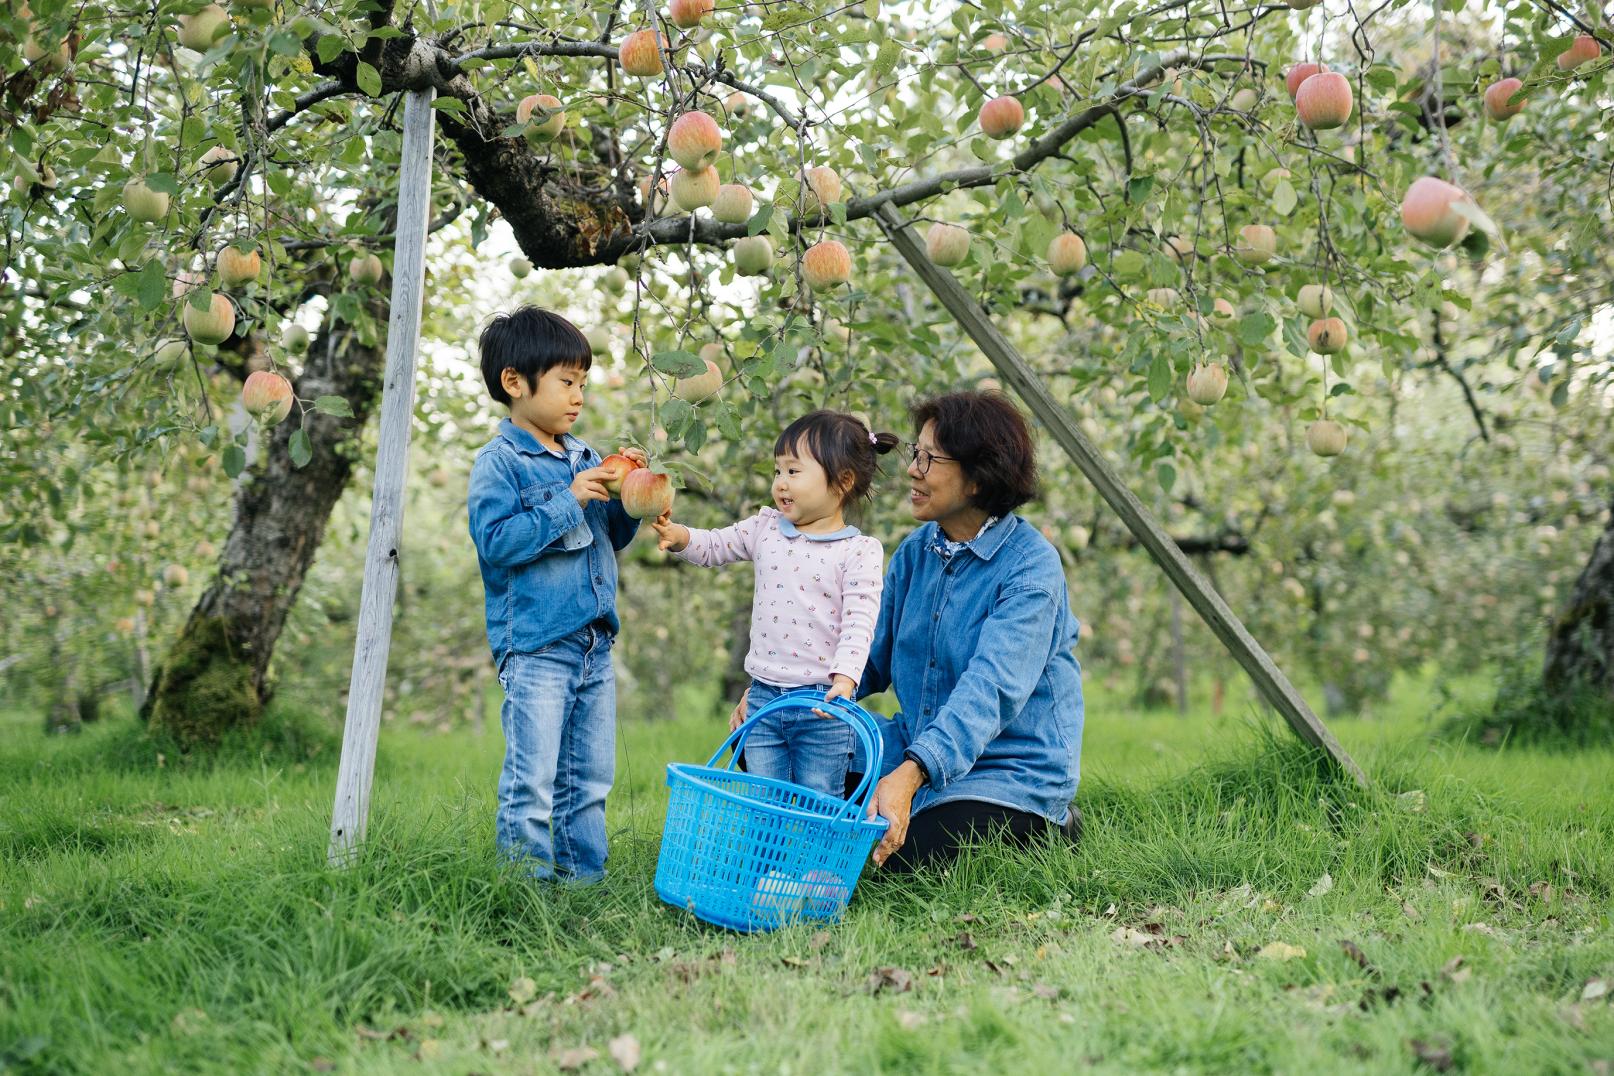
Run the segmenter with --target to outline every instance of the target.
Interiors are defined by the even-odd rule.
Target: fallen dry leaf
[[[608,1050],[611,1057],[624,1072],[631,1072],[640,1064],[642,1053],[640,1044],[636,1037],[630,1033],[625,1033],[609,1041]]]
[[[573,1070],[578,1069],[599,1058],[598,1051],[589,1046],[580,1046],[561,1050],[552,1050],[550,1055],[557,1067],[563,1070]]]
[[[1465,931],[1480,934],[1487,936],[1496,936],[1496,930],[1487,924],[1481,922],[1467,924],[1461,928]]]
[[[966,951],[973,950],[978,948],[978,944],[971,933],[967,932],[961,932],[954,940],[955,944],[961,949]]]
[[[494,1039],[486,1042],[485,1046],[491,1053],[498,1054],[502,1053],[508,1050],[510,1046],[509,1040],[505,1039]]]
[[[1357,944],[1347,939],[1342,939],[1337,942],[1344,953],[1365,972],[1376,975],[1377,971]]]
[[[1472,969],[1465,967],[1465,957],[1459,953],[1444,964],[1441,970],[1442,976],[1454,984],[1460,984],[1468,980],[1472,974]]]
[[[1597,1000],[1608,996],[1610,992],[1610,983],[1604,979],[1591,979],[1583,987],[1580,1000],[1584,1002]]]
[[[914,1031],[925,1023],[926,1019],[924,1015],[910,1010],[902,1009],[897,1012],[896,1017],[898,1024],[903,1030]]]
[[[524,1005],[534,999],[537,993],[537,984],[529,977],[523,976],[512,980],[508,988],[508,995],[517,1006]]]
[[[913,987],[913,977],[909,971],[895,967],[879,967],[868,976],[867,985],[870,992],[877,994],[882,992],[903,993],[911,991]]]
[[[1120,943],[1141,947],[1150,945],[1158,941],[1158,936],[1126,926],[1117,927],[1110,936],[1111,940]]]
[[[1283,961],[1302,958],[1306,957],[1306,950],[1301,947],[1290,945],[1284,942],[1276,941],[1263,946],[1256,954],[1256,958]]]
[[[820,950],[829,944],[832,939],[832,935],[826,930],[818,930],[812,936],[809,941],[809,946],[814,950]]]
[[[1335,885],[1329,873],[1325,871],[1313,886],[1307,891],[1307,898],[1313,898],[1320,897],[1330,892]]]
[[[441,1042],[433,1037],[420,1040],[416,1055],[421,1060],[434,1060],[441,1057],[443,1050]]]
[[[1428,1043],[1417,1039],[1411,1039],[1408,1044],[1418,1061],[1440,1072],[1450,1070],[1453,1062],[1450,1047],[1443,1044]]]

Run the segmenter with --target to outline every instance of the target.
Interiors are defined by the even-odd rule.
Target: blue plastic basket
[[[870,852],[887,828],[885,819],[866,820],[867,806],[881,769],[883,739],[874,718],[857,705],[841,698],[826,705],[822,690],[804,688],[785,693],[763,706],[727,738],[705,765],[668,764],[669,801],[654,886],[661,899],[710,923],[744,932],[765,931],[801,920],[836,921],[844,911]],[[866,765],[862,779],[849,799],[825,795],[791,782],[761,777],[734,769],[745,741],[758,719],[778,711],[816,707],[849,724],[860,742]],[[732,750],[727,766],[718,767],[718,759]]]

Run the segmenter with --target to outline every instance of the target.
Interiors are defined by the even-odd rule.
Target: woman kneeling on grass
[[[906,869],[950,858],[969,840],[989,835],[1022,845],[1047,832],[1078,836],[1081,816],[1071,801],[1077,786],[1083,715],[1079,665],[1072,651],[1079,635],[1058,553],[1034,526],[1012,512],[1036,493],[1036,464],[1030,432],[1020,412],[1002,395],[961,391],[926,401],[913,409],[918,441],[908,447],[911,513],[923,524],[902,542],[888,567],[876,631],[859,695],[894,689],[901,712],[886,727],[886,764],[869,809],[889,821],[889,830],[872,856],[876,864]]]

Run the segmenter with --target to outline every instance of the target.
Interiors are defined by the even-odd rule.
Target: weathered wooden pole
[[[366,830],[399,570],[398,552],[401,534],[408,447],[416,395],[415,370],[423,301],[425,246],[428,232],[434,132],[433,88],[406,90],[389,322],[371,520],[328,856],[332,865],[350,864]]]
[[[1261,694],[1286,720],[1303,741],[1321,750],[1364,788],[1369,782],[1363,772],[1230,608],[1132,492],[1122,482],[1066,410],[1055,401],[1037,375],[999,331],[985,312],[950,274],[929,259],[922,244],[889,201],[881,205],[874,215],[894,246],[980,348],[1001,375],[1033,412],[1192,606],[1250,676]]]

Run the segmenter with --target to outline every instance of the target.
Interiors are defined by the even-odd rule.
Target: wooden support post
[[[434,131],[433,88],[406,91],[399,179],[397,223],[381,412],[369,537],[328,855],[332,865],[350,865],[365,835],[399,571],[398,551],[401,535],[408,447],[416,395],[415,368],[423,302],[424,264],[430,204]]]
[[[1047,429],[1192,606],[1250,676],[1260,692],[1305,742],[1323,751],[1360,786],[1369,784],[1364,773],[1221,597],[1198,572],[1168,534],[1114,472],[1064,408],[1057,403],[1029,365],[997,329],[984,309],[960,286],[956,279],[929,259],[923,245],[890,202],[882,204],[874,215],[894,246],[976,343],[1001,375]]]

